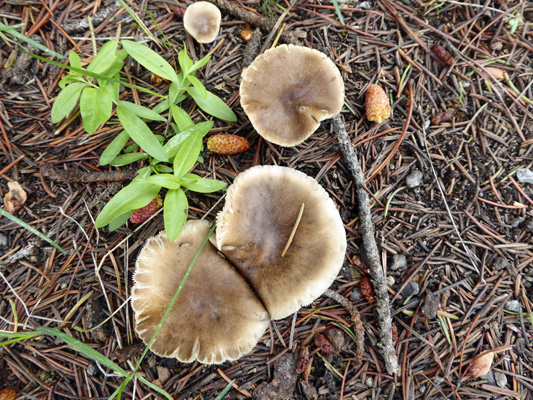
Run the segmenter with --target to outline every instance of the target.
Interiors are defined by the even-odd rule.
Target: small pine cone
[[[246,151],[249,147],[249,143],[247,139],[243,137],[232,134],[216,134],[208,139],[207,145],[207,149],[213,153],[222,154],[235,154],[240,153]]]
[[[368,276],[364,275],[361,279],[360,284],[360,289],[362,294],[368,302],[372,302],[375,300],[374,291],[372,284]]]
[[[132,214],[130,218],[130,222],[136,224],[141,223],[145,221],[154,214],[163,206],[163,202],[161,196],[157,195],[149,204],[142,208],[138,209]]]
[[[387,95],[383,89],[379,85],[371,84],[368,89],[365,96],[366,116],[368,120],[378,123],[382,122],[390,117],[391,109]]]
[[[443,65],[449,66],[453,65],[454,61],[454,57],[450,55],[450,53],[445,49],[441,46],[437,44],[435,44],[431,49],[436,59]]]

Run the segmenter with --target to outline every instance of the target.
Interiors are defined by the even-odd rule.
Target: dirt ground
[[[138,372],[177,399],[214,399],[231,380],[236,380],[225,399],[533,399],[533,182],[524,179],[522,170],[533,170],[533,1],[339,1],[344,26],[330,1],[229,1],[233,6],[255,13],[258,21],[281,21],[273,32],[264,27],[261,46],[270,47],[281,29],[302,45],[325,52],[339,67],[345,83],[345,104],[342,115],[366,176],[378,246],[388,282],[400,371],[395,376],[387,373],[380,345],[375,301],[361,294],[360,281],[369,273],[359,229],[359,212],[352,177],[328,120],[302,145],[281,148],[258,137],[239,103],[239,86],[246,43],[241,34],[245,20],[223,9],[221,30],[214,44],[199,45],[183,30],[182,13],[187,3],[153,0],[129,4],[155,37],[165,37],[171,46],[148,44],[174,66],[184,43],[195,61],[210,53],[213,59],[196,75],[208,89],[223,99],[239,117],[235,123],[216,120],[211,133],[233,133],[249,138],[250,150],[231,156],[202,152],[204,163],[196,165],[194,173],[212,175],[230,184],[240,172],[256,165],[279,165],[294,168],[312,176],[325,188],[338,207],[346,229],[348,245],[344,267],[330,289],[348,299],[359,310],[366,334],[363,359],[357,361],[349,311],[325,295],[285,320],[274,321],[252,352],[238,360],[220,365],[185,364],[148,353]],[[163,228],[162,212],[140,229],[131,223],[110,234],[107,229],[95,230],[93,220],[112,195],[129,182],[126,166],[122,182],[57,181],[43,176],[40,167],[49,162],[56,173],[96,176],[118,168],[98,166],[99,156],[120,130],[115,116],[92,135],[85,134],[79,116],[54,125],[49,114],[65,70],[26,55],[10,42],[0,39],[0,193],[5,200],[9,182],[19,182],[28,198],[16,216],[66,249],[64,254],[5,217],[0,220],[0,331],[21,332],[43,327],[58,328],[104,355],[130,373],[145,347],[134,331],[133,311],[128,303],[136,257],[145,240]],[[124,380],[63,341],[45,334],[0,347],[0,399],[104,399],[112,395]],[[144,41],[144,33],[123,8],[112,2],[59,0],[4,0],[0,2],[0,22],[6,25],[25,24],[17,30],[63,55],[75,49],[85,66],[93,58],[92,32],[98,47],[117,36]],[[392,101],[392,117],[379,125],[364,119],[364,93],[371,82],[383,87]],[[219,192],[210,194],[189,193],[189,218],[214,220],[222,206]],[[121,78],[156,91],[167,92],[165,84],[151,84],[150,73],[129,58]],[[136,378],[125,387],[123,398],[164,398]],[[121,99],[153,105],[154,97],[125,87]],[[189,101],[184,107],[196,122],[212,119]],[[475,370],[484,351],[495,357],[481,376]],[[450,66],[431,49],[437,43],[451,56]],[[441,112],[452,113],[449,122],[431,123],[432,117]],[[498,80],[485,67],[489,65],[507,73],[507,79]],[[92,328],[115,313],[103,326],[83,333],[73,328]],[[164,123],[151,123],[153,131],[163,131]],[[310,350],[310,365],[303,358],[304,349]],[[93,16],[93,32],[85,22]],[[333,354],[326,355],[326,345],[333,346]]]

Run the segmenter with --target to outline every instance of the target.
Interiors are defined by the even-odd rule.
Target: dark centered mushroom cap
[[[215,40],[220,28],[221,16],[221,12],[214,4],[204,1],[198,1],[188,6],[183,17],[184,26],[186,30],[194,39],[200,43],[209,43]]]
[[[173,357],[183,362],[191,362],[195,360],[208,364],[218,363],[239,358],[253,348],[268,326],[270,317],[247,283],[217,251],[213,245],[208,242],[199,257],[178,298],[151,347],[152,352],[164,357]],[[135,330],[145,343],[149,342],[181,282],[192,260],[209,230],[209,223],[205,221],[188,221],[179,237],[171,243],[164,232],[149,239],[141,251],[137,261],[134,286],[132,292],[132,306],[135,312],[136,322]]]
[[[251,65],[243,72],[240,88],[241,104],[256,131],[268,141],[283,146],[293,146],[303,142],[318,128],[322,120],[334,117],[341,111],[344,100],[344,84],[340,72],[331,59],[320,51],[301,46],[281,45],[266,51],[255,59]]]
[[[265,306],[272,319],[281,319],[295,312],[302,306],[310,303],[322,294],[333,282],[342,266],[346,248],[346,238],[343,224],[335,205],[325,190],[312,178],[294,169],[275,166],[257,166],[239,174],[227,192],[226,204],[217,217],[217,247],[251,285]],[[281,256],[298,217],[303,202],[304,210],[293,240],[285,254]]]

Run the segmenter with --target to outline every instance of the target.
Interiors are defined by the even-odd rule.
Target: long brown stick
[[[369,197],[365,189],[365,178],[361,168],[356,154],[346,130],[342,117],[339,115],[333,118],[332,126],[339,143],[345,159],[352,174],[354,180],[358,202],[360,215],[360,227],[366,252],[369,262],[370,273],[374,287],[375,294],[377,301],[377,308],[379,327],[384,360],[387,371],[390,375],[396,373],[398,369],[398,360],[392,335],[392,322],[387,283],[380,260],[377,244],[375,240],[375,231],[371,218],[371,214]]]

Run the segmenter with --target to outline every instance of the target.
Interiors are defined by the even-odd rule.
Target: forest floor
[[[279,165],[294,168],[315,178],[336,203],[345,226],[348,244],[345,265],[330,289],[347,298],[360,312],[366,335],[363,359],[356,360],[349,311],[325,295],[285,320],[273,321],[253,351],[240,359],[220,365],[185,364],[149,353],[140,365],[139,374],[177,399],[214,399],[232,379],[235,383],[225,399],[533,399],[533,179],[526,174],[533,169],[533,1],[375,1],[339,0],[344,25],[331,2],[256,0],[229,3],[273,22],[283,19],[273,32],[264,29],[261,47],[270,48],[280,31],[293,34],[300,44],[324,52],[337,64],[345,83],[345,105],[341,113],[365,174],[380,255],[388,282],[400,373],[388,375],[380,345],[375,301],[361,294],[360,280],[368,274],[359,225],[357,200],[353,180],[328,120],[302,145],[281,148],[258,137],[239,103],[239,87],[246,41],[241,36],[246,21],[223,10],[221,31],[213,44],[199,45],[183,30],[182,13],[187,4],[170,0],[134,2],[130,6],[155,37],[165,40],[161,47],[151,42],[123,8],[112,2],[57,0],[0,0],[0,21],[6,25],[24,24],[16,29],[62,55],[77,51],[84,67],[93,59],[93,42],[98,47],[116,37],[145,42],[174,66],[184,43],[194,61],[210,53],[212,60],[196,74],[208,89],[224,100],[238,116],[237,122],[216,121],[211,133],[233,133],[249,138],[250,149],[238,155],[217,155],[204,150],[193,172],[230,182],[241,172],[255,165]],[[134,331],[133,311],[128,301],[137,254],[145,241],[163,228],[163,212],[139,228],[131,223],[113,232],[94,228],[94,220],[104,205],[131,177],[127,169],[98,165],[101,154],[120,130],[116,117],[89,136],[84,131],[79,116],[52,124],[51,109],[67,70],[23,54],[13,42],[0,39],[0,191],[5,209],[8,183],[18,183],[28,198],[14,215],[62,246],[65,254],[5,217],[0,220],[0,330],[21,333],[42,327],[61,328],[61,332],[89,346],[130,373],[145,347]],[[125,381],[72,344],[45,333],[0,347],[0,399],[106,399]],[[393,116],[379,125],[365,120],[364,93],[372,82],[384,88],[391,100]],[[189,193],[189,220],[205,217],[213,223],[222,206],[219,192],[209,194]],[[165,94],[169,85],[152,83],[149,72],[129,58],[120,78]],[[136,378],[125,386],[124,398],[164,398],[161,394]],[[83,182],[77,178],[116,170],[125,171],[122,182]],[[125,87],[120,99],[154,105],[158,98]],[[211,119],[190,100],[181,104],[196,123]],[[56,174],[74,177],[60,182],[44,176],[39,168],[48,163]],[[482,375],[475,371],[481,353],[495,356]],[[450,63],[430,49],[437,43],[450,53]],[[440,112],[449,112],[451,120],[430,122]],[[507,72],[508,79],[498,79],[488,66]],[[331,341],[335,352],[326,357],[323,340]],[[163,133],[166,123],[150,123],[152,130]],[[112,318],[96,330],[80,331],[97,325],[113,314]],[[378,172],[383,160],[392,155],[390,161]],[[306,345],[311,359],[301,356]],[[65,62],[42,52],[40,56]],[[93,28],[84,23],[92,16]],[[409,105],[409,86],[414,96]],[[305,372],[296,373],[297,363]]]

